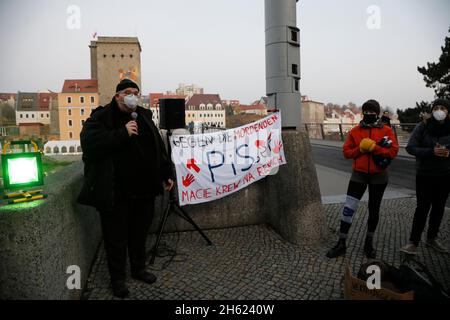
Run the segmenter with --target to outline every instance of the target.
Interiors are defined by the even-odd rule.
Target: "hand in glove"
[[[376,142],[373,140],[369,138],[364,138],[360,143],[359,147],[361,153],[372,152],[374,149],[376,145]]]

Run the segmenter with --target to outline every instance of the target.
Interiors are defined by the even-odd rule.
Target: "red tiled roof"
[[[215,106],[217,104],[221,104],[221,100],[219,94],[194,94],[189,100],[186,104],[186,105],[198,107],[202,103],[206,105],[210,103]]]
[[[69,79],[64,81],[63,90],[62,88],[62,93],[97,93],[98,91],[98,83],[96,79]]]
[[[5,101],[10,99],[11,97],[15,100],[17,96],[17,94],[15,93],[0,93],[0,100],[1,100]]]
[[[155,108],[157,107],[159,103],[159,99],[162,98],[164,94],[162,93],[150,93],[149,95],[150,103],[150,107]]]
[[[38,94],[38,98],[39,100],[38,105],[40,109],[49,109],[51,99],[53,100],[57,99],[58,95],[59,94],[55,93],[51,92],[52,93],[40,93]]]
[[[185,96],[183,95],[170,94],[158,93],[150,93],[150,107],[155,108],[159,108],[159,99],[165,98],[174,99],[185,99]]]

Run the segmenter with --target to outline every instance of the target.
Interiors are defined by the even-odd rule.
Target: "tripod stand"
[[[209,239],[188,214],[178,203],[175,193],[175,189],[173,186],[169,193],[169,201],[166,209],[162,217],[158,232],[158,236],[155,244],[152,250],[152,254],[149,263],[153,265],[164,229],[167,221],[168,216],[173,212],[183,219],[191,224],[200,235],[204,238],[208,245],[212,245],[212,243]],[[171,134],[170,130],[168,128],[166,137],[167,141],[167,146],[169,158],[170,160],[171,154],[170,138]]]

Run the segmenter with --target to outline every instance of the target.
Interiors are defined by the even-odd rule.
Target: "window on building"
[[[45,115],[48,117],[46,118],[49,118],[49,114]]]
[[[112,54],[112,57],[115,58],[115,54]]]
[[[93,103],[95,102],[95,99],[92,95],[90,98],[90,102]]]
[[[71,128],[72,126],[72,120],[68,120],[68,124]]]
[[[103,54],[103,57],[106,58],[108,56],[105,54]]]
[[[23,114],[20,114],[20,118],[23,118]]]
[[[81,125],[83,126],[85,122],[85,120],[81,120]]]
[[[121,54],[121,58],[124,58],[124,54]]]
[[[81,96],[80,99],[80,103],[84,103],[85,100],[83,96]]]
[[[73,137],[73,133],[71,132],[69,132],[69,138],[72,139]]]
[[[80,110],[80,114],[82,117],[85,113],[85,112],[84,108],[81,108]]]
[[[69,109],[68,110],[68,115],[71,116],[72,114],[71,110],[72,111],[73,110]]]
[[[67,103],[70,104],[71,104],[72,100],[72,98],[71,97],[67,97]]]
[[[294,89],[297,93],[299,90],[299,81],[298,79],[294,79]]]
[[[298,34],[296,30],[291,30],[291,41],[296,42],[298,42],[298,36],[297,36]]]
[[[293,74],[297,75],[298,73],[298,65],[296,64],[292,64],[292,74]]]
[[[130,58],[133,58],[133,56],[134,55],[130,54]]]
[[[29,116],[30,115],[26,114],[26,118],[29,118]]]
[[[44,114],[41,114],[41,118],[44,118]]]
[[[33,117],[31,118],[34,118],[34,114],[30,115]]]

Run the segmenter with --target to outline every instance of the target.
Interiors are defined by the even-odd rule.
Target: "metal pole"
[[[297,27],[296,8],[297,0],[265,0],[265,35],[266,69],[266,92],[268,99],[268,109],[281,109],[282,123],[283,128],[299,128],[301,124],[301,98],[299,85],[300,81],[300,45],[299,28]]]

